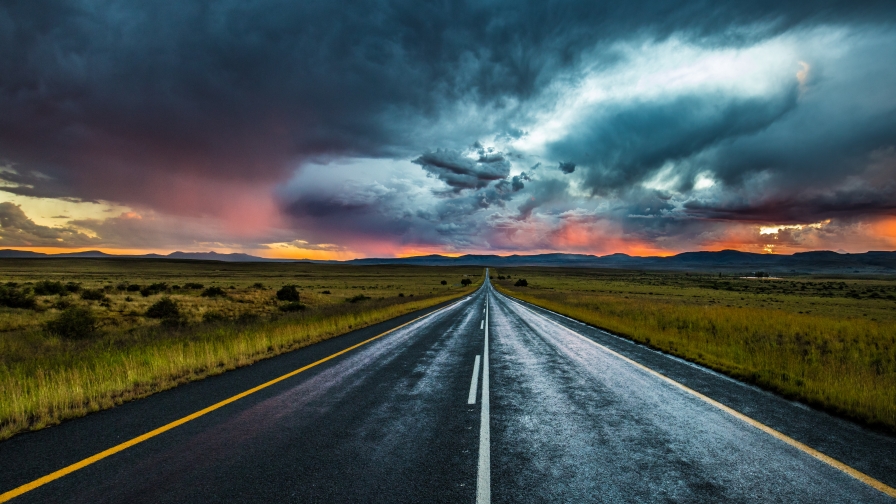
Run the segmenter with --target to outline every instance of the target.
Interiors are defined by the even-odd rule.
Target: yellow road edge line
[[[860,471],[782,433],[717,401],[670,378],[611,349],[549,318],[537,313],[508,296],[502,294],[519,306],[544,319],[599,347],[603,350],[667,382],[730,415],[817,459],[867,485],[891,497],[896,498],[896,489]]]
[[[226,399],[122,443],[11,490],[0,494],[0,503],[6,502],[21,495],[108,457],[202,416],[312,368],[380,338],[431,315],[447,309],[463,301],[462,299],[443,307],[421,316],[335,353],[276,378]]]

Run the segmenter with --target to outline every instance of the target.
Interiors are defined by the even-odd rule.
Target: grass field
[[[821,278],[753,279],[693,274],[547,268],[512,268],[492,271],[493,281],[502,292],[692,361],[816,407],[896,432],[896,282],[892,279]],[[521,278],[526,279],[529,287],[513,286]]]
[[[31,307],[0,307],[0,440],[29,429],[36,429],[234,368],[467,294],[481,283],[481,268],[435,268],[404,266],[356,266],[277,263],[228,263],[160,260],[54,259],[22,260],[0,259],[0,294],[7,304]],[[285,286],[293,285],[300,298],[280,300],[277,293]],[[83,322],[85,310],[89,319],[86,332],[66,330]],[[153,318],[153,305],[168,306]],[[75,324],[59,325],[66,316],[74,317]],[[472,280],[473,286],[461,287],[464,278]]]

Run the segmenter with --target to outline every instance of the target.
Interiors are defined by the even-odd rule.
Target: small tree
[[[461,282],[462,286],[466,287],[472,284],[472,280],[468,279],[470,278],[465,278],[461,280]]]
[[[514,284],[514,286],[521,287],[526,287],[529,285],[528,284],[527,280],[523,279],[518,279]]]
[[[300,293],[294,285],[286,285],[277,291],[276,295],[277,299],[281,301],[296,302],[300,302]]]
[[[445,280],[443,280],[440,282],[442,286],[447,285],[447,281]]]

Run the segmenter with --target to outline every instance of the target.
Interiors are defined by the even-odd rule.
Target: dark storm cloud
[[[591,117],[575,131],[550,146],[551,152],[557,157],[574,158],[583,166],[587,185],[595,194],[603,194],[641,181],[667,163],[689,158],[720,142],[757,132],[771,125],[796,105],[797,87],[795,81],[791,88],[776,96],[745,99],[717,94],[681,96],[653,103],[632,102],[608,107]],[[563,173],[572,173],[566,162],[559,165]]]
[[[231,180],[279,180],[294,163],[316,156],[403,156],[422,149],[433,138],[414,140],[421,126],[436,125],[455,102],[463,102],[502,110],[510,100],[524,100],[534,95],[558,73],[579,63],[582,52],[635,33],[661,38],[675,32],[720,44],[741,44],[804,23],[877,21],[890,12],[890,2],[779,3],[649,2],[621,4],[617,2],[340,2],[134,2],[84,0],[79,2],[3,2],[0,11],[0,158],[16,163],[22,174],[35,169],[63,183],[68,196],[165,205],[166,196],[155,179],[172,174]],[[496,118],[500,130],[510,137],[524,134],[506,119]],[[486,133],[484,125],[466,124],[464,133]],[[457,139],[437,139],[443,146]]]
[[[677,235],[692,240],[722,221],[814,222],[827,217],[893,214],[887,198],[896,177],[891,149],[896,143],[896,103],[890,98],[896,77],[892,35],[896,12],[893,2],[742,2],[676,1],[422,2],[400,1],[295,2],[132,2],[126,1],[0,2],[0,166],[0,190],[26,196],[109,201],[171,213],[213,216],[249,213],[229,202],[242,191],[254,198],[277,192],[282,213],[309,243],[349,243],[357,237],[462,248],[483,243],[494,221],[506,226],[581,214],[646,241]],[[538,117],[560,105],[590,73],[611,72],[670,40],[706,52],[750,48],[779,36],[792,36],[801,58],[805,39],[817,28],[844,31],[839,60],[829,46],[805,56],[813,68],[798,82],[789,69],[762,92],[743,93],[724,87],[667,92],[664,81],[648,94],[617,97],[585,111],[550,143],[526,152],[521,146],[540,126]],[[123,245],[162,242],[168,222],[118,218],[51,229],[32,223],[19,207],[6,207],[2,243],[92,243],[75,228],[90,229]],[[424,195],[376,176],[352,185],[350,177],[330,179],[330,187],[281,190],[297,167],[343,158],[411,160],[432,177]],[[672,168],[660,191],[646,183],[666,167]],[[495,151],[468,143],[473,139],[494,139]],[[696,190],[700,176],[715,183],[710,189]]]
[[[828,193],[774,194],[757,198],[739,198],[733,195],[727,196],[725,201],[702,201],[698,199],[689,200],[683,204],[683,208],[688,215],[704,219],[762,222],[773,222],[781,224],[809,223],[832,218],[852,218],[871,215],[896,215],[896,200],[893,196],[896,184],[890,183],[878,188],[870,188],[835,190]]]
[[[475,157],[471,158],[467,153],[445,149],[439,149],[423,154],[412,162],[423,167],[428,173],[449,185],[454,192],[458,192],[464,189],[480,189],[494,181],[505,179],[509,175],[510,163],[502,153],[489,152],[478,146]]]
[[[561,162],[560,161],[559,166],[560,171],[566,174],[569,174],[574,172],[576,167],[576,164],[572,162]]]

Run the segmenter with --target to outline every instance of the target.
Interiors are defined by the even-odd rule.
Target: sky
[[[243,252],[266,257],[328,259],[422,255],[565,253],[655,255],[725,249],[782,254],[811,250],[861,252],[896,248],[896,3],[852,1],[469,1],[173,1],[141,2],[76,0],[36,2],[11,0],[0,3],[0,247],[40,251],[101,250],[112,253],[192,251]]]

